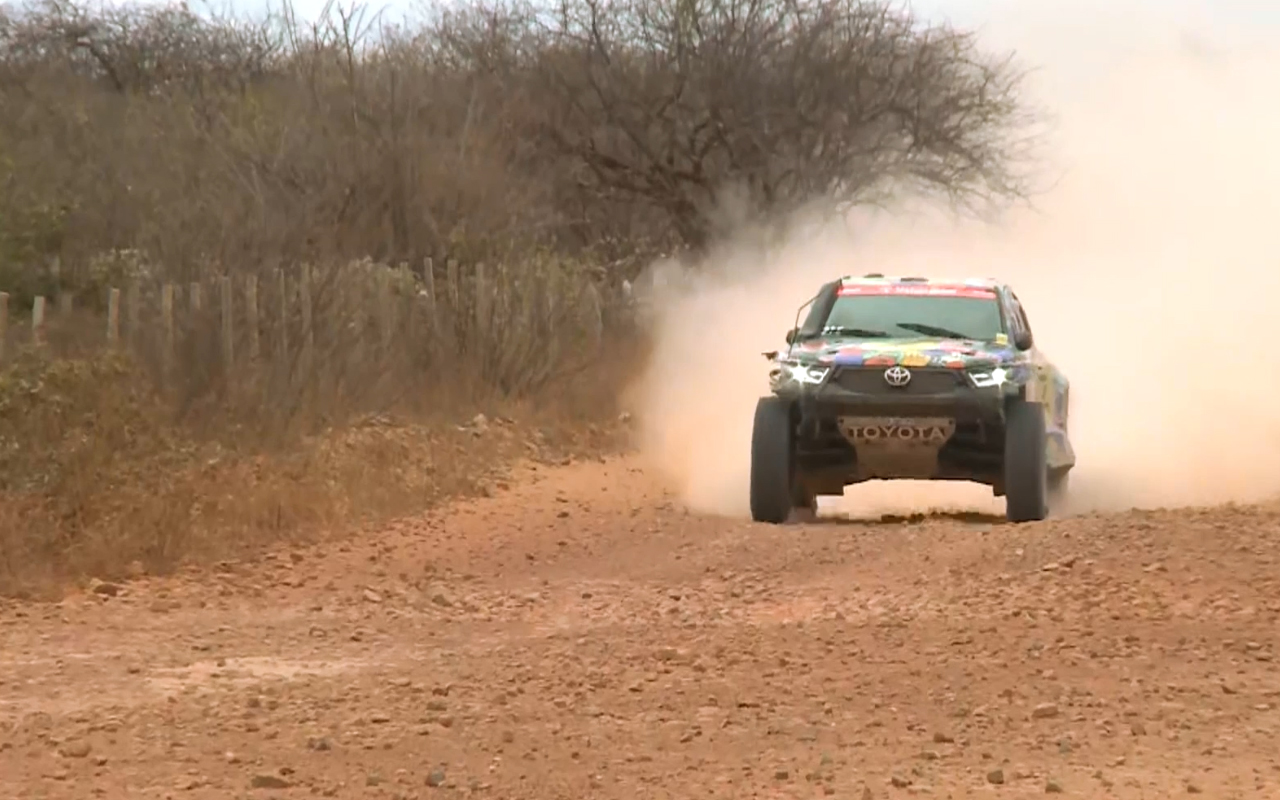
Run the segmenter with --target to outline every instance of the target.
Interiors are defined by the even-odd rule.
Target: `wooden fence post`
[[[5,292],[0,292],[0,361],[4,360],[7,339],[8,327],[9,305],[9,294]]]
[[[462,298],[461,288],[459,282],[459,267],[456,259],[449,259],[446,264],[447,320],[447,344],[442,348],[447,351],[461,353],[465,348],[466,326],[459,328],[459,319],[466,319],[461,312]]]
[[[189,306],[192,313],[197,314],[202,310],[202,284],[199,282],[191,282],[189,289]]]
[[[174,312],[174,285],[166,282],[161,288],[161,310],[163,330],[163,366],[166,376],[172,371],[174,365],[176,338]]]
[[[125,299],[127,325],[126,327],[128,340],[136,346],[141,341],[140,322],[141,289],[138,281],[134,280],[130,282],[127,288]]]
[[[379,270],[377,312],[379,322],[380,342],[382,357],[386,358],[386,353],[390,346],[392,338],[392,330],[394,322],[394,310],[392,304],[392,273],[390,269]],[[399,274],[398,270],[395,274]]]
[[[487,343],[493,306],[489,276],[486,265],[482,262],[476,264],[473,282],[474,302],[474,317],[476,330],[482,342]]]
[[[299,300],[301,309],[304,355],[304,369],[311,370],[314,346],[313,309],[312,305],[311,278],[311,271],[309,265],[302,265],[299,281]]]
[[[260,357],[258,290],[258,282],[256,276],[251,275],[247,278],[245,290],[246,300],[247,323],[249,330],[249,338],[250,358],[256,362]]]
[[[398,310],[397,319],[399,326],[397,330],[404,340],[402,346],[411,351],[416,350],[420,347],[417,337],[420,324],[420,297],[415,274],[407,262],[402,264],[398,271],[398,279],[402,286],[408,287],[408,304],[407,313],[404,309],[404,298],[394,304]]]
[[[113,348],[117,346],[119,338],[120,302],[121,291],[117,288],[111,287],[108,293],[107,338],[109,346]]]
[[[584,291],[590,338],[590,344],[593,349],[600,347],[603,338],[603,301],[595,281],[588,278]]]
[[[457,316],[460,300],[460,291],[458,275],[458,264],[456,259],[449,259],[446,264],[446,274],[448,297],[450,309]]]
[[[233,308],[232,285],[230,277],[225,275],[220,277],[220,299],[222,352],[225,369],[229,370],[232,368],[234,355]]]
[[[44,344],[46,303],[46,298],[43,296],[36,296],[33,301],[32,314],[32,343],[38,346]]]
[[[283,269],[277,268],[275,274],[279,304],[279,320],[278,357],[280,368],[287,369],[289,313],[288,291],[287,282]]]
[[[429,342],[429,346],[434,348],[438,342],[439,330],[436,304],[437,302],[437,291],[434,278],[434,261],[429,257],[424,260],[424,270],[423,277],[426,296],[425,301]]]

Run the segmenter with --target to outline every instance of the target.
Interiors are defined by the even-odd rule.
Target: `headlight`
[[[1007,381],[1007,373],[1004,368],[998,367],[989,371],[968,373],[970,378],[976,388],[989,388],[1002,386]]]
[[[830,372],[831,367],[799,364],[784,364],[783,366],[790,378],[798,383],[807,384],[821,384]]]

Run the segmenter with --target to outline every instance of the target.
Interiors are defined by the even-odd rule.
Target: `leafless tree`
[[[559,6],[539,18],[547,39],[539,66],[556,112],[546,120],[547,136],[586,165],[595,191],[627,193],[663,209],[686,243],[699,247],[711,233],[712,210],[725,190],[735,191],[753,214],[784,212],[819,200],[838,205],[881,202],[903,191],[938,193],[967,208],[1024,196],[1029,189],[1025,144],[1034,118],[1019,100],[1023,73],[1011,57],[985,55],[972,34],[920,22],[884,0],[559,0]]]
[[[812,204],[884,203],[904,192],[931,192],[971,207],[1027,194],[1025,136],[1033,119],[1020,99],[1022,72],[1009,57],[987,55],[971,34],[920,22],[882,0],[472,0],[398,27],[356,5],[304,26],[286,10],[256,20],[200,16],[180,5],[91,7],[74,0],[38,0],[0,14],[0,262],[59,256],[69,269],[107,248],[138,247],[181,274],[212,262],[244,269],[263,264],[369,256],[420,263],[423,256],[496,259],[534,248],[633,268],[646,257],[681,245],[702,246],[713,236],[726,195],[760,219]]]

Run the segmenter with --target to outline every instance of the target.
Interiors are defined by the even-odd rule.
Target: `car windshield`
[[[1005,332],[996,295],[988,290],[963,290],[958,294],[925,294],[934,287],[920,287],[917,294],[890,294],[891,287],[855,287],[843,287],[823,325],[825,333],[838,334],[845,330],[877,331],[886,336],[904,337],[960,338],[988,341]]]

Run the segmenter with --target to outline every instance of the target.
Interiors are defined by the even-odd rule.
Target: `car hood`
[[[990,368],[1009,365],[1022,360],[1022,354],[1002,338],[993,342],[958,339],[916,337],[863,339],[838,337],[826,337],[798,343],[791,349],[790,358],[816,365],[886,367],[898,365],[909,367],[933,366],[959,369]]]

